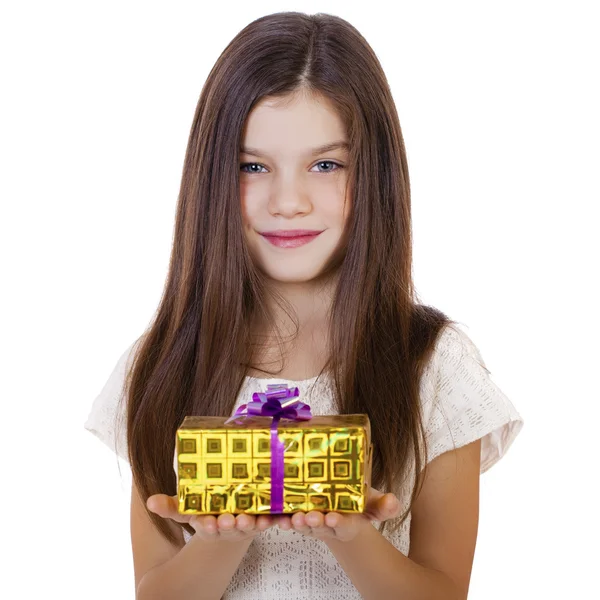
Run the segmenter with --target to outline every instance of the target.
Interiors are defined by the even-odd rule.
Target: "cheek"
[[[349,198],[345,199],[342,197],[332,206],[328,207],[327,214],[328,221],[332,223],[336,223],[342,225],[345,223],[349,215],[351,203]]]
[[[254,202],[252,200],[251,194],[249,194],[247,189],[242,186],[240,190],[241,209],[242,217],[243,222],[246,227],[250,226],[254,219],[256,211],[256,207]]]
[[[352,204],[352,186],[344,182],[344,187],[340,190],[339,197],[338,195],[339,200],[338,204],[336,208],[338,218],[342,223],[346,222],[350,213]]]

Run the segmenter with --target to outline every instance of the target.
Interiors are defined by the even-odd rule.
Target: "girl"
[[[212,69],[200,97],[189,138],[181,184],[169,274],[158,311],[147,331],[126,350],[94,405],[85,426],[130,463],[132,471],[131,530],[137,599],[288,599],[466,599],[477,534],[479,475],[500,460],[522,427],[521,415],[491,379],[478,349],[460,326],[438,310],[419,303],[412,282],[410,187],[402,133],[388,84],[375,54],[355,28],[336,16],[284,12],[256,19],[234,38]],[[185,516],[177,514],[174,442],[176,429],[187,414],[229,416],[268,382],[295,385],[314,414],[368,413],[374,446],[372,484],[364,514],[309,512],[278,516],[254,515]]]

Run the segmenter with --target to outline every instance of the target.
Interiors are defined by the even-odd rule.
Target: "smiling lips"
[[[303,230],[278,230],[261,233],[262,236],[273,245],[282,248],[295,248],[307,244],[316,238],[323,231]]]

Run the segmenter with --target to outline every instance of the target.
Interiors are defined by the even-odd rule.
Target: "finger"
[[[390,493],[386,495],[386,505],[389,516],[388,518],[392,518],[395,517],[400,516],[401,512],[402,512],[401,508],[401,504],[398,498],[394,494]]]
[[[382,497],[384,493],[374,488],[369,488],[369,490],[367,496],[367,502],[375,501]]]
[[[399,501],[394,494],[388,493],[381,497],[374,506],[373,514],[375,520],[382,521],[390,519],[400,515],[401,513],[401,506]]]
[[[341,541],[349,541],[355,538],[364,524],[363,518],[360,515],[352,513],[341,513],[331,512],[326,514],[325,519],[325,523],[330,536],[332,536]]]
[[[278,524],[279,528],[286,531],[291,529],[292,528],[292,524],[291,517],[287,516],[283,516],[278,519]]]
[[[236,528],[241,531],[245,533],[249,533],[255,529],[256,523],[256,519],[249,515],[244,513],[241,513],[236,518]]]
[[[368,488],[367,499],[367,503],[373,503],[375,504],[381,497],[385,495],[384,492],[381,491],[374,488]]]
[[[400,513],[400,503],[396,496],[391,493],[387,493],[381,498],[380,502],[380,506],[382,514],[388,519],[393,517]]]
[[[231,531],[235,529],[236,522],[236,518],[233,514],[229,513],[223,513],[217,516],[217,527],[220,532],[227,532]]]
[[[230,513],[226,513],[219,515],[217,521],[219,532],[219,537],[224,540],[230,540],[239,539],[242,537],[246,537],[242,531],[237,526],[237,522],[238,516],[244,516],[242,515],[238,515],[236,516]]]
[[[306,525],[312,528],[319,528],[323,526],[324,522],[323,518],[323,514],[317,511],[311,511],[305,515],[305,521]]]
[[[336,512],[330,512],[325,515],[324,521],[326,526],[333,529],[337,529],[342,527],[344,523],[344,515]]]
[[[305,535],[310,535],[312,529],[307,524],[305,520],[305,513],[301,512],[297,512],[292,516],[291,521],[293,528],[297,531]]]
[[[170,513],[172,509],[171,497],[167,495],[163,494],[156,494],[148,497],[146,504],[147,508],[151,511],[157,514],[162,517]]]
[[[208,537],[213,537],[217,535],[217,521],[215,515],[194,515],[190,520],[190,524],[196,531],[198,533]]]
[[[263,531],[270,527],[274,525],[274,518],[270,515],[259,515],[256,521],[256,527],[259,531]]]
[[[310,527],[310,535],[317,538],[321,539],[329,537],[335,537],[336,533],[332,527],[327,524],[326,514],[319,511],[312,511],[307,513],[305,519],[306,524]]]
[[[170,496],[163,494],[156,494],[149,497],[146,502],[146,507],[152,512],[163,518],[169,518],[177,522],[184,523],[189,523],[192,515],[188,514],[180,514],[178,511],[178,495]]]

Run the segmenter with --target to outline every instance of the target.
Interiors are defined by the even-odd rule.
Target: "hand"
[[[163,494],[155,494],[148,498],[146,505],[148,509],[163,518],[169,518],[180,523],[189,523],[195,530],[195,535],[207,540],[243,541],[254,537],[259,533],[275,525],[274,515],[253,515],[244,513],[236,515],[229,513],[223,513],[219,515],[188,515],[178,513],[178,495],[170,496]]]
[[[361,529],[372,521],[377,521],[381,522],[399,516],[401,512],[401,504],[394,494],[390,493],[385,494],[373,488],[369,488],[366,507],[364,513],[347,513],[311,511],[307,513],[299,512],[289,515],[276,515],[276,524],[283,530],[293,529],[306,536],[322,540],[332,538],[345,542],[354,539]]]

